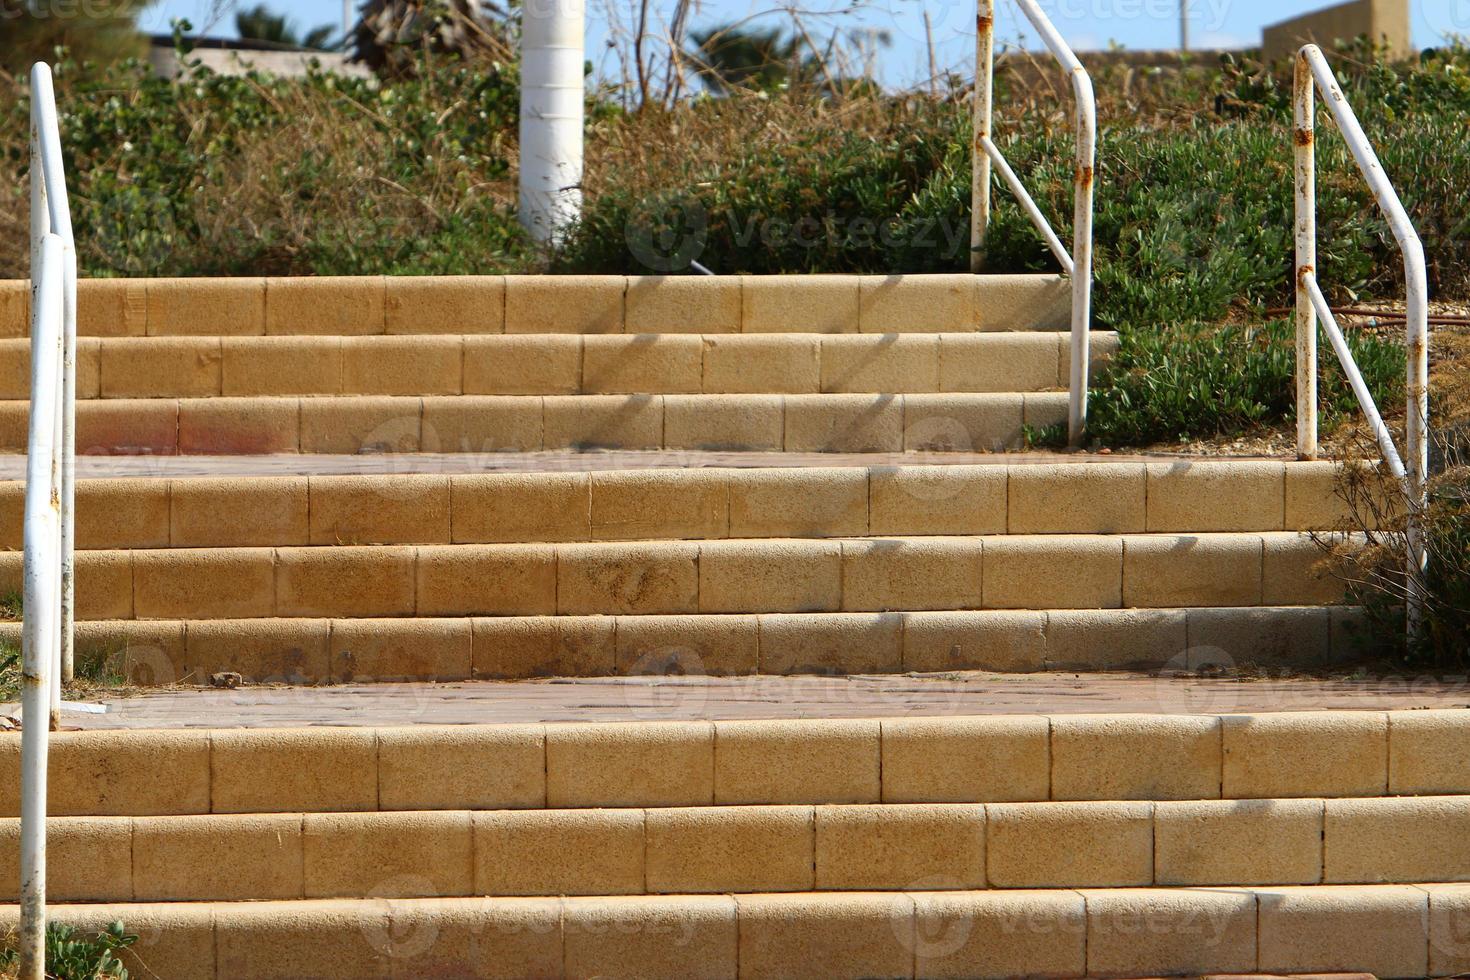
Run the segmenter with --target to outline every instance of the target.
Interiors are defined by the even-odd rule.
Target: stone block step
[[[147,902],[503,896],[694,894],[749,892],[874,891],[1406,883],[1470,881],[1470,795],[1406,798],[974,803],[678,806],[647,808],[486,810],[55,817],[47,821],[47,899],[67,902]],[[18,901],[20,820],[0,817],[0,901]],[[1176,749],[1176,755],[1218,750],[1218,733],[1202,722],[1199,738]],[[1176,777],[1162,794],[1192,795],[1211,788]]]
[[[110,455],[251,455],[279,453],[440,452],[486,453],[578,449],[828,452],[998,451],[1023,447],[1025,428],[1039,431],[1065,422],[1067,392],[1024,393],[647,395],[387,396],[106,399],[82,401],[77,406],[77,453]],[[23,452],[27,439],[28,401],[0,401],[0,452]]]
[[[528,545],[340,546],[82,551],[76,555],[78,619],[177,619],[334,618],[864,612],[975,609],[1077,609],[1311,605],[1341,601],[1344,586],[1325,565],[1323,545],[1298,531],[1255,533],[982,536],[565,543]],[[22,586],[22,553],[0,552],[0,593]]]
[[[82,280],[78,285],[78,333],[83,336],[120,337],[237,336],[347,336],[423,334],[678,334],[956,332],[1070,329],[1071,284],[1055,275],[949,275],[683,276],[576,276],[360,277]],[[28,336],[29,282],[0,280],[0,338]]]
[[[551,677],[722,676],[974,671],[1010,673],[1168,668],[1180,672],[1255,667],[1307,670],[1364,659],[1363,609],[1351,606],[1258,606],[1154,609],[929,611],[925,612],[550,616],[478,618],[338,619],[109,620],[78,623],[77,650],[137,686],[205,685],[219,672],[237,673],[245,683],[293,685]],[[0,641],[20,644],[20,623],[0,623]]]
[[[49,812],[58,817],[421,811],[922,803],[1159,802],[1403,798],[1380,807],[1402,806],[1449,831],[1460,825],[1433,806],[1415,812],[1412,798],[1470,795],[1470,710],[1446,709],[1206,714],[983,715],[841,720],[778,720],[236,729],[124,730],[55,733],[49,765]],[[19,816],[20,735],[0,732],[0,816]],[[1432,838],[1427,830],[1399,840],[1383,834],[1364,853],[1413,855]],[[1205,835],[1218,811],[1180,809],[1182,826]],[[1080,840],[1037,855],[1037,860],[1063,861]],[[1326,853],[1324,867],[1355,860],[1354,852]],[[1292,808],[1257,807],[1263,822]],[[1200,861],[1225,854],[1223,845],[1202,850]]]
[[[83,549],[291,546],[315,544],[462,544],[834,536],[1330,530],[1350,525],[1339,466],[1325,462],[1235,461],[1162,461],[920,466],[644,469],[568,472],[363,475],[359,476],[82,479],[77,484],[77,545]],[[0,547],[20,549],[24,484],[0,482]]]
[[[50,909],[56,920],[94,931],[120,919],[142,937],[127,964],[161,980],[356,980],[435,977],[700,978],[827,978],[1152,977],[1173,975],[1365,973],[1385,978],[1457,975],[1470,969],[1463,925],[1470,912],[1470,886],[1432,883],[1409,885],[1079,889],[996,891],[829,892],[615,897],[312,900],[218,903],[58,905]],[[0,906],[0,925],[14,927],[18,910]]]
[[[371,395],[478,395],[1012,392],[1067,388],[1071,337],[1065,333],[1011,333],[816,335],[521,335],[459,336],[82,338],[78,346],[78,397],[84,399]],[[29,398],[30,351],[27,339],[0,340],[0,400]],[[1090,364],[1100,370],[1117,349],[1116,333],[1093,334]]]

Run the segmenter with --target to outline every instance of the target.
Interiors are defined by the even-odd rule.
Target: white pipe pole
[[[1317,322],[1306,281],[1316,275],[1315,164],[1315,100],[1313,80],[1304,50],[1299,52],[1294,81],[1295,255],[1295,358],[1297,453],[1299,460],[1314,460],[1318,454],[1318,351]]]
[[[980,272],[983,264],[982,251],[990,217],[991,156],[984,149],[990,139],[993,111],[993,54],[994,20],[993,0],[977,0],[976,67],[974,101],[972,107],[972,191],[970,268],[973,273]]]
[[[986,137],[983,141],[983,149],[999,170],[1003,179],[1026,211],[1037,231],[1041,234],[1066,274],[1071,275],[1075,267],[1073,258],[1067,251],[1031,196],[991,138]]]
[[[529,0],[523,8],[520,122],[519,128],[520,148],[519,202],[521,223],[537,243],[554,244],[579,217],[582,198],[584,103],[584,36],[585,0]]]

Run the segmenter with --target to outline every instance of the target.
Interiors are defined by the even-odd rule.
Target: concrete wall
[[[1329,50],[1337,40],[1350,40],[1366,34],[1377,43],[1386,44],[1392,57],[1401,58],[1414,55],[1409,14],[1409,0],[1351,0],[1344,3],[1265,27],[1263,31],[1263,54],[1267,61],[1290,58],[1303,43],[1314,42]]]
[[[347,62],[343,54],[332,52],[308,51],[271,51],[205,47],[200,46],[188,55],[219,74],[234,75],[243,74],[252,69],[277,76],[296,77],[305,75],[311,62],[318,61],[324,70],[343,75],[366,77],[371,74],[365,66]],[[171,44],[167,46],[155,45],[149,49],[149,59],[159,77],[172,78],[179,74],[178,58]]]

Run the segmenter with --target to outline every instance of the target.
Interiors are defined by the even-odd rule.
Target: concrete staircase
[[[59,734],[53,750],[50,887],[55,917],[90,929],[120,918],[143,937],[133,961],[162,978],[577,977],[1086,977],[1367,971],[1383,977],[1443,976],[1470,970],[1470,850],[1470,718],[1462,710],[1201,716],[1097,716],[159,732]],[[15,814],[19,736],[0,735],[0,813]],[[17,819],[0,817],[0,858],[14,871]]]

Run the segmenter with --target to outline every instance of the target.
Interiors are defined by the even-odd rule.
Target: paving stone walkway
[[[65,714],[67,728],[266,727],[340,725],[478,724],[519,722],[819,718],[1111,712],[1211,714],[1330,709],[1372,710],[1470,707],[1470,681],[1466,677],[1347,679],[1284,678],[1239,680],[1126,673],[1094,674],[978,674],[823,677],[662,678],[654,677],[494,682],[425,683],[160,691],[111,701],[106,715]]]

